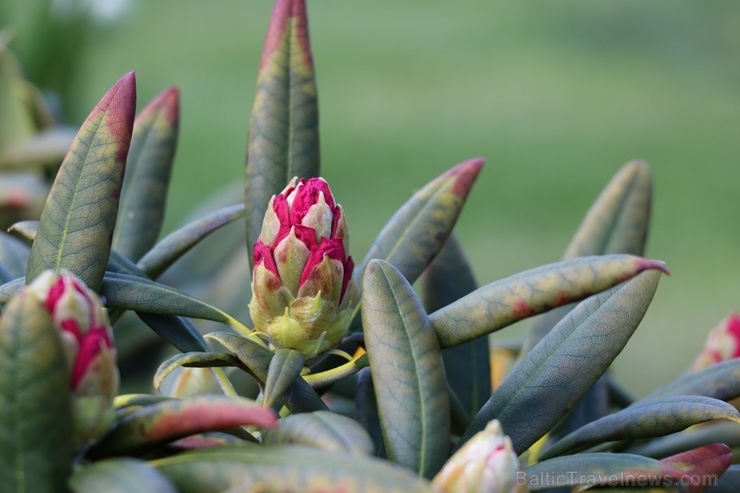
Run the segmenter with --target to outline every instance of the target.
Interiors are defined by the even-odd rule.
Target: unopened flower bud
[[[489,422],[485,429],[474,436],[459,449],[447,462],[439,473],[434,477],[432,484],[437,493],[524,493],[528,491],[526,485],[520,478],[518,474],[521,470],[517,455],[514,451],[509,437],[504,435],[500,423],[496,420]]]
[[[710,331],[703,348],[693,365],[691,370],[696,371],[722,361],[735,358],[740,357],[740,315],[736,314],[731,314]]]
[[[268,334],[278,346],[296,350],[311,358],[335,346],[346,333],[350,320],[355,293],[351,279],[354,263],[349,254],[349,237],[343,209],[335,201],[327,183],[322,178],[300,179],[294,178],[285,190],[271,199],[266,212],[260,237],[253,250],[252,299],[249,306],[252,319],[256,330]]]
[[[28,289],[45,305],[62,336],[71,373],[70,389],[72,393],[75,419],[75,435],[77,444],[82,445],[92,442],[108,430],[113,419],[113,400],[118,392],[119,382],[115,348],[108,316],[97,295],[70,273],[63,271],[58,275],[51,271],[45,271],[32,282]]]

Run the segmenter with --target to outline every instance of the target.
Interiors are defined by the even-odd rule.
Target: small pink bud
[[[113,400],[118,392],[119,378],[116,362],[116,352],[108,318],[98,296],[69,272],[63,271],[58,274],[46,270],[30,284],[28,289],[43,303],[60,331],[66,349],[71,376],[70,389],[73,395],[77,444],[83,445],[92,442],[108,430],[113,418]]]
[[[500,423],[496,420],[489,422],[485,429],[475,435],[467,442],[451,457],[431,482],[436,493],[471,493],[484,492],[507,493],[525,493],[529,490],[520,477],[521,467],[509,437],[504,435]]]
[[[250,309],[255,329],[270,335],[276,344],[303,352],[309,358],[334,347],[346,333],[355,292],[350,280],[355,263],[348,254],[349,238],[343,210],[336,202],[326,181],[319,178],[294,179],[282,192],[271,199],[264,220],[260,238],[254,246],[253,261],[252,299]]]
[[[693,365],[691,371],[696,371],[719,362],[740,357],[740,315],[736,314],[731,314],[711,330],[708,335],[703,348]]]

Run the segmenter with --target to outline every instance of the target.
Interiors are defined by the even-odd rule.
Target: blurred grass
[[[740,305],[738,280],[740,276],[740,138],[740,4],[731,1],[623,0],[552,2],[337,1],[310,1],[309,12],[320,96],[323,170],[349,217],[355,258],[361,258],[377,232],[411,192],[459,161],[481,155],[488,160],[457,228],[481,283],[558,259],[592,200],[619,166],[635,156],[650,161],[656,182],[653,226],[647,255],[666,261],[673,275],[664,279],[648,315],[616,365],[616,376],[639,395],[677,375],[690,365],[708,329]],[[272,2],[161,0],[140,2],[117,24],[99,30],[82,62],[71,107],[78,122],[122,73],[137,69],[140,107],[170,84],[182,87],[182,124],[167,225],[171,229],[188,208],[224,184],[242,180],[246,130],[260,54]],[[501,332],[501,338],[515,335],[515,329]]]

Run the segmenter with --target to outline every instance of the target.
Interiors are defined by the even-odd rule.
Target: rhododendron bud
[[[710,331],[703,348],[692,367],[692,371],[696,371],[722,361],[735,358],[740,357],[740,315],[736,314],[731,314]]]
[[[85,445],[95,440],[108,430],[113,419],[113,401],[118,391],[119,379],[111,328],[107,314],[98,296],[81,281],[65,270],[57,274],[51,271],[45,271],[32,282],[29,289],[43,304],[50,313],[55,324],[60,329],[66,352],[71,374],[70,386],[72,394],[75,419],[75,437],[78,445]]]
[[[322,178],[294,179],[281,193],[272,197],[267,208],[260,237],[253,249],[252,299],[249,306],[252,319],[256,330],[268,334],[277,346],[301,351],[308,359],[335,346],[347,332],[356,291],[351,280],[354,264],[349,254],[349,237],[343,209],[336,203],[327,183]]]
[[[521,477],[521,470],[517,455],[514,451],[510,438],[504,435],[500,423],[496,420],[489,422],[485,429],[479,432],[463,445],[447,462],[442,469],[434,478],[432,483],[437,493],[526,493],[528,489]]]

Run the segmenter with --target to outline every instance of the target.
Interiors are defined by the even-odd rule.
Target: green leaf
[[[132,458],[117,458],[96,462],[78,469],[69,481],[69,487],[73,493],[128,493],[132,492],[143,493],[177,493],[176,489],[166,476],[144,461]]]
[[[288,390],[296,379],[300,377],[305,359],[304,355],[298,351],[287,349],[276,349],[273,357],[270,362],[263,392],[264,401],[264,405],[271,406],[279,396]]]
[[[281,192],[293,177],[316,177],[320,173],[317,89],[309,38],[305,0],[278,0],[275,5],[266,39],[257,81],[256,95],[249,124],[245,189],[247,215],[246,219],[247,241],[251,259],[251,248],[257,241],[261,232],[264,214],[271,196]]]
[[[639,442],[629,447],[624,451],[655,458],[660,458],[719,442],[723,443],[733,448],[740,447],[740,426],[733,422],[723,421],[716,421],[686,430],[682,432],[651,440],[643,443]]]
[[[20,240],[4,232],[0,232],[0,264],[4,269],[9,278],[3,278],[2,283],[7,282],[19,277],[24,276],[30,253],[30,248]]]
[[[584,301],[552,329],[544,339],[517,364],[483,407],[461,439],[458,446],[483,429],[491,419],[498,419],[512,442],[517,453],[522,453],[552,428],[594,384],[621,351],[639,324],[651,301],[660,279],[660,272],[652,270],[640,274],[628,281]]]
[[[73,424],[70,385],[71,379],[60,334],[42,303],[26,290],[11,301],[0,318],[0,482],[3,491],[17,493],[39,493],[64,491],[63,487],[70,472],[73,455]]]
[[[191,320],[187,318],[170,315],[164,315],[141,312],[137,314],[140,319],[157,334],[180,351],[184,352],[199,351],[208,351],[209,349],[201,333]]]
[[[234,322],[229,316],[220,310],[210,305],[169,286],[136,276],[110,272],[106,272],[100,295],[106,299],[106,305],[111,308],[130,310],[138,312],[151,313],[163,315],[173,315],[203,319],[229,324]]]
[[[368,353],[386,451],[390,459],[418,472],[420,476],[432,478],[446,460],[449,443],[450,410],[447,384],[439,346],[428,319],[413,289],[400,272],[384,261],[374,260],[368,265],[364,278],[362,310],[366,349]]]
[[[609,255],[572,259],[535,268],[486,285],[457,301],[431,314],[429,318],[443,348],[454,346],[500,329],[514,322],[567,303],[580,300],[609,288],[646,270],[657,269],[666,272],[662,262],[626,255]]]
[[[169,477],[181,493],[221,493],[232,488],[236,491],[248,485],[255,491],[299,491],[307,493],[334,491],[370,493],[432,493],[431,484],[406,470],[384,460],[341,453],[331,453],[307,447],[291,445],[262,446],[246,444],[238,447],[222,447],[181,454],[169,458],[153,461],[153,465]]]
[[[207,334],[207,338],[218,342],[231,352],[248,368],[250,372],[263,386],[267,379],[269,367],[273,354],[268,348],[246,337],[229,333],[219,332]],[[281,398],[286,407],[293,413],[304,412],[309,412],[328,409],[319,396],[303,378],[296,378],[290,388]]]
[[[161,93],[144,108],[134,121],[130,148],[126,166],[126,178],[123,183],[116,227],[113,235],[112,246],[129,259],[136,261],[153,246],[159,235],[164,218],[165,206],[178,133],[179,121],[179,90],[173,87]]]
[[[174,370],[180,367],[235,367],[244,368],[243,364],[235,356],[226,353],[208,352],[189,352],[174,355],[162,363],[157,370],[153,379],[153,386],[159,392],[162,383],[166,377],[170,375]]]
[[[567,453],[575,453],[597,444],[609,441],[649,438],[671,434],[685,429],[696,424],[718,420],[727,420],[740,423],[740,415],[734,407],[722,401],[710,398],[697,396],[678,396],[639,403],[590,423],[568,435],[553,445],[541,456],[542,460]]]
[[[63,268],[78,276],[85,284],[96,292],[100,292],[109,254],[132,129],[135,106],[135,78],[132,72],[122,78],[111,88],[84,122],[60,169],[41,215],[36,239],[32,245],[25,281],[30,282],[47,269],[58,271]]]
[[[563,260],[586,256],[616,254],[644,255],[650,220],[652,196],[652,180],[650,168],[644,161],[634,160],[623,166],[605,187],[588,212],[563,255]],[[525,348],[525,352],[535,345],[573,306],[566,306],[537,318],[530,329]]]
[[[315,412],[288,416],[279,420],[277,428],[265,431],[262,436],[262,444],[267,445],[285,443],[292,443],[309,446],[328,452],[336,452],[351,455],[372,455],[374,451],[373,441],[365,429],[355,420],[345,416],[327,411],[317,411]]]
[[[369,368],[365,368],[358,372],[356,381],[355,400],[357,419],[369,434],[373,442],[377,457],[385,458],[386,455],[375,393],[371,372]]]
[[[138,261],[137,266],[150,277],[154,279],[158,277],[178,259],[211,233],[239,218],[244,217],[244,204],[239,204],[219,209],[197,220],[190,223],[171,233],[159,242]]]
[[[656,485],[662,485],[666,481],[679,483],[684,474],[681,470],[653,459],[631,454],[603,453],[585,453],[550,459],[526,468],[520,476],[526,480],[529,491],[534,492],[556,487],[576,486],[583,485],[587,486],[606,485],[612,486],[633,484],[637,486]]]
[[[12,298],[14,296],[22,290],[25,285],[25,277],[21,277],[5,283],[0,287],[0,304],[5,304],[9,302]]]
[[[189,397],[184,399],[173,399],[150,405],[124,416],[121,421],[88,452],[89,457],[100,458],[116,455],[141,453],[162,444],[194,434],[251,425],[268,428],[276,425],[276,418],[272,410],[245,398],[219,395]]]
[[[398,269],[409,282],[413,283],[434,258],[442,247],[454,226],[472,186],[483,164],[483,160],[478,158],[461,163],[430,182],[412,196],[394,215],[380,233],[361,264],[355,268],[356,285],[360,286],[363,273],[371,260],[380,259],[388,262]]]
[[[446,374],[450,385],[464,407],[469,417],[473,417],[490,395],[491,390],[489,346],[487,336],[482,336],[466,343],[442,351]],[[450,235],[442,249],[425,271],[421,278],[422,299],[427,313],[431,313],[452,303],[473,291],[477,288],[472,270],[455,235]]]
[[[638,401],[641,402],[665,397],[681,395],[694,395],[710,397],[724,401],[728,401],[740,396],[740,359],[731,359],[717,363],[698,371],[687,374],[657,389]]]

